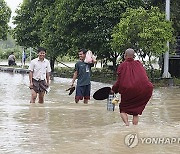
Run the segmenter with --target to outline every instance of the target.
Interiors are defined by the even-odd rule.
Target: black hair
[[[37,52],[38,53],[42,51],[46,52],[46,49],[42,47],[38,47]]]
[[[87,52],[87,50],[83,48],[79,50],[79,52],[83,52],[83,54],[86,54]]]

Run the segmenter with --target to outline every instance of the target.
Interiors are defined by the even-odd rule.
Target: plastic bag
[[[92,51],[88,50],[86,54],[86,56],[84,62],[87,63],[92,63],[93,60],[92,57],[93,56]]]

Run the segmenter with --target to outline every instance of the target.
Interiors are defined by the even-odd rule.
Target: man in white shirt
[[[35,103],[35,101],[37,97],[37,92],[39,95],[39,103],[44,103],[44,95],[47,90],[46,90],[49,86],[50,75],[51,69],[49,61],[46,59],[45,58],[46,53],[46,49],[45,49],[41,47],[37,49],[38,55],[38,57],[32,60],[29,67],[30,72],[29,73],[30,86],[29,86],[31,90],[31,98],[30,103]]]

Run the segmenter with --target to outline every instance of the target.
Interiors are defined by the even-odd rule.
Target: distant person
[[[90,98],[91,82],[90,84],[91,76],[91,68],[96,62],[96,60],[92,58],[91,60],[89,57],[86,57],[87,50],[85,49],[80,49],[79,52],[79,60],[75,65],[75,71],[73,76],[71,88],[72,86],[73,88],[75,80],[77,79],[76,92],[75,98],[75,102],[78,103],[79,101],[84,99],[84,104],[88,104],[88,101]],[[85,63],[85,58],[88,61],[86,62]]]
[[[12,66],[16,65],[15,60],[16,59],[14,53],[15,52],[11,52],[11,53],[8,58],[8,65],[11,66]]]
[[[145,70],[142,64],[138,60],[134,60],[134,50],[130,48],[125,51],[125,56],[124,54],[125,61],[120,64],[117,70],[118,77],[116,82],[115,83],[112,88],[112,92],[118,93],[121,94],[121,101],[119,106],[120,110],[120,114],[122,119],[127,126],[129,126],[128,115],[133,115],[133,124],[136,125],[138,124],[138,115],[141,115],[147,103],[151,97],[152,96],[153,86],[151,82],[149,80]]]
[[[25,65],[26,60],[27,56],[25,51],[23,51],[22,58],[22,64]]]
[[[37,94],[39,94],[39,103],[44,103],[44,95],[46,91],[47,93],[47,88],[49,87],[50,75],[51,70],[50,63],[46,58],[45,60],[46,51],[47,50],[41,47],[37,50],[38,53],[38,57],[34,59],[30,62],[29,70],[30,70],[29,76],[30,84],[31,94],[31,98],[30,103],[35,103],[36,97],[37,99]]]

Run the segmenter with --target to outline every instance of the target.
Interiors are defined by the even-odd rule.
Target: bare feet
[[[139,119],[138,115],[136,116],[133,115],[133,125],[138,125],[138,119]]]
[[[88,99],[84,99],[84,104],[88,104]]]
[[[122,112],[121,111],[120,115],[122,119],[126,126],[129,126],[128,115],[126,113]]]

